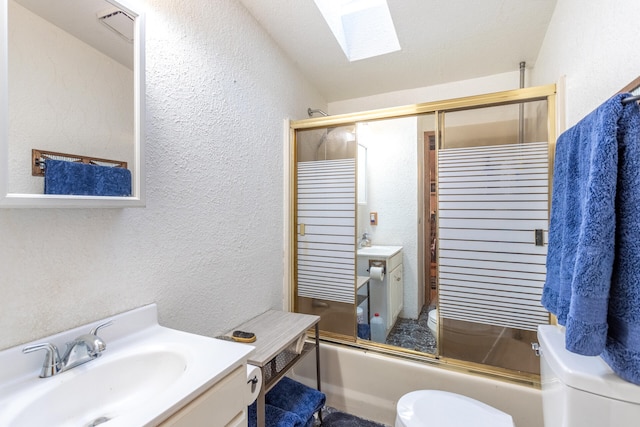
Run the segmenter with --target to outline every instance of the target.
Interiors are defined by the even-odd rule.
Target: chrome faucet
[[[108,321],[95,327],[87,334],[83,334],[72,341],[67,343],[67,348],[61,359],[58,349],[54,344],[48,343],[40,343],[23,348],[23,353],[28,353],[40,350],[46,350],[45,358],[40,375],[41,379],[53,376],[68,370],[99,357],[106,348],[106,344],[97,334],[98,330],[104,327],[111,325],[113,321]]]
[[[371,241],[370,241],[368,233],[365,232],[361,238],[359,240],[358,244],[358,248],[361,248],[371,246]]]

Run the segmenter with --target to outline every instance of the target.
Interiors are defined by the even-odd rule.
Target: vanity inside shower
[[[368,314],[366,303],[362,307],[368,320],[377,313],[383,318],[385,327],[385,336],[388,335],[403,308],[404,287],[403,282],[403,255],[402,246],[392,246],[377,245],[357,249],[357,275],[361,277],[365,276],[369,277],[369,304],[370,310]]]

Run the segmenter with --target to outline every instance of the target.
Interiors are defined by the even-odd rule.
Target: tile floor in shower
[[[436,339],[431,332],[427,324],[429,311],[435,307],[424,306],[417,320],[398,318],[394,326],[387,336],[386,344],[430,354],[436,354]]]
[[[449,320],[450,328],[447,333],[446,351],[447,357],[503,368],[526,373],[539,375],[539,360],[531,349],[531,343],[537,341],[536,332],[493,326],[489,326]],[[399,318],[387,337],[386,344],[429,354],[436,354],[436,340],[427,325],[429,311],[435,307],[424,306],[417,320]],[[478,327],[482,328],[482,333],[477,332]]]

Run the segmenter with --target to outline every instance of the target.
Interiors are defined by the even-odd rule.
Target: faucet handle
[[[113,322],[114,321],[110,320],[98,325],[90,331],[90,334],[98,336],[97,335],[98,330],[102,328],[107,327],[113,324]]]
[[[22,351],[25,354],[41,350],[46,352],[40,375],[41,378],[46,378],[54,375],[60,372],[61,369],[59,353],[57,348],[54,344],[48,343],[40,343],[24,347]]]
[[[97,334],[98,331],[103,328],[112,325],[114,321],[110,320],[98,325],[90,331],[90,333],[78,338],[82,339],[87,347],[87,353],[92,357],[98,357],[106,348],[106,344]]]

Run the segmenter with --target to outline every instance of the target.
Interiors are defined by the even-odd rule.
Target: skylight
[[[399,42],[386,0],[314,0],[319,9],[349,61],[355,61],[381,55],[400,50]]]

